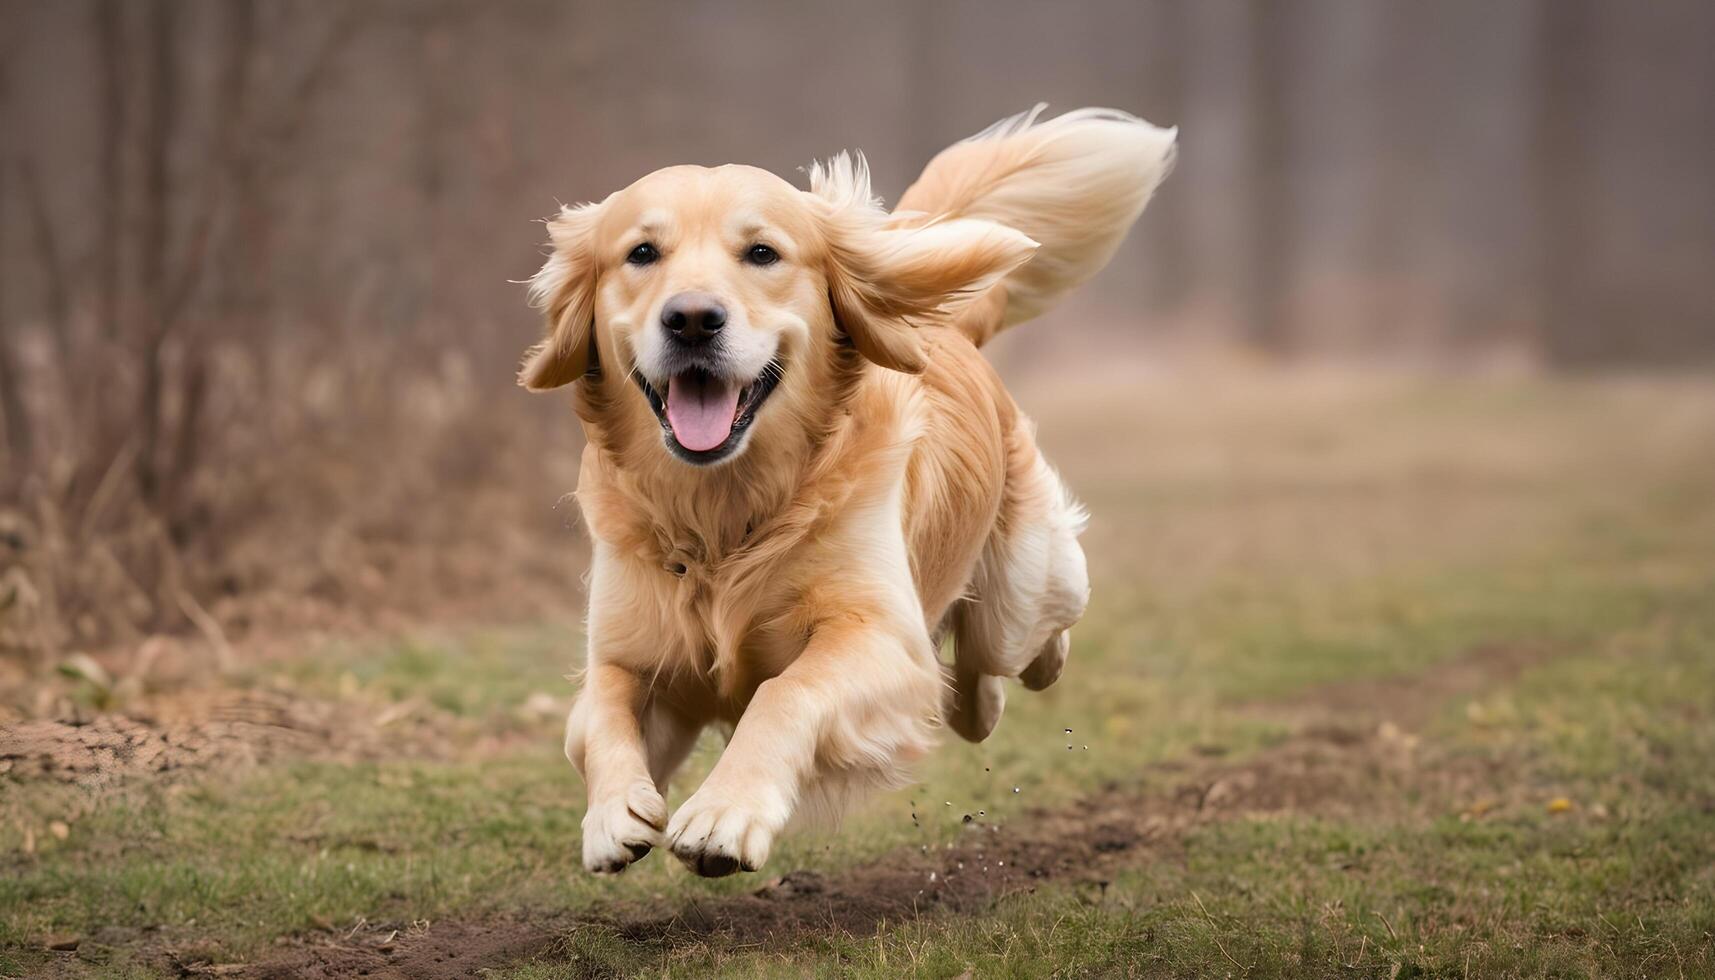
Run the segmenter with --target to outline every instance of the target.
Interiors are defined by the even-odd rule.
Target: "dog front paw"
[[[598,874],[616,874],[646,855],[661,842],[667,815],[666,803],[654,786],[645,780],[632,783],[626,792],[599,801],[593,800],[583,820],[583,860],[587,871]]]
[[[666,833],[667,844],[678,858],[699,875],[706,877],[722,877],[740,870],[749,872],[758,870],[767,859],[774,838],[785,824],[784,815],[765,815],[762,811],[771,808],[738,802],[728,794],[705,787],[687,800],[673,816]]]

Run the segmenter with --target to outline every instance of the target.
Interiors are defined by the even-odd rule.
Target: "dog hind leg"
[[[950,615],[954,644],[954,665],[947,670],[949,689],[945,714],[948,725],[969,741],[981,741],[991,733],[1005,705],[1004,678],[1017,677],[1031,690],[1045,689],[1060,677],[1069,653],[1069,630],[1085,611],[1089,588],[1086,561],[1077,539],[1086,522],[1086,515],[1027,438],[1015,442],[1001,517],[986,544],[965,597],[956,604]]]

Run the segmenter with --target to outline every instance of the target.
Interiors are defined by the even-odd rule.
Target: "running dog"
[[[1115,110],[1082,109],[1042,122],[1040,106],[943,150],[889,213],[873,195],[864,158],[842,154],[810,169],[808,191],[752,167],[669,167],[595,203],[565,208],[548,222],[552,254],[530,282],[531,300],[546,313],[547,338],[527,353],[519,381],[533,392],[569,386],[587,438],[576,497],[592,540],[584,684],[568,719],[564,750],[588,786],[582,857],[589,871],[615,874],[663,843],[701,876],[757,870],[796,813],[838,813],[854,791],[900,785],[944,725],[975,742],[998,723],[1009,678],[1037,691],[1059,678],[1090,588],[1078,537],[1086,517],[1039,451],[1032,428],[978,349],[1001,330],[1036,316],[1106,265],[1173,162],[1176,134]],[[713,723],[731,731],[725,750],[703,784],[670,816],[663,790],[703,729]],[[938,659],[949,635],[953,662]]]

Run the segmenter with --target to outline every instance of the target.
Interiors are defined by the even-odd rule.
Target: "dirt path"
[[[880,924],[934,914],[977,915],[1007,898],[1048,884],[1104,886],[1116,869],[1170,855],[1192,827],[1249,815],[1284,812],[1335,815],[1361,808],[1368,817],[1454,811],[1478,798],[1506,794],[1501,765],[1424,746],[1411,731],[1452,698],[1478,693],[1549,657],[1546,651],[1483,648],[1426,675],[1335,684],[1290,700],[1243,708],[1297,719],[1295,735],[1238,763],[1205,758],[1156,767],[1130,785],[1113,784],[1067,808],[1034,810],[1004,827],[972,822],[961,839],[941,849],[908,848],[834,874],[798,870],[769,881],[750,894],[694,901],[669,910],[641,905],[615,905],[582,913],[435,923],[423,929],[390,923],[334,936],[312,936],[244,972],[251,977],[466,977],[480,970],[561,955],[561,939],[581,928],[603,928],[630,940],[668,949],[716,936],[733,945],[767,944],[815,933],[868,934]]]

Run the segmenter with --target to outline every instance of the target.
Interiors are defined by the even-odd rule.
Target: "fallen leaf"
[[[1551,814],[1561,814],[1566,813],[1574,809],[1574,804],[1567,797],[1558,797],[1547,803],[1547,811]]]
[[[82,679],[104,690],[110,689],[114,683],[111,675],[97,662],[87,654],[77,652],[58,665],[58,670],[62,675],[75,679]]]

